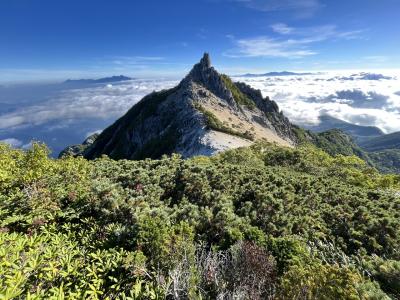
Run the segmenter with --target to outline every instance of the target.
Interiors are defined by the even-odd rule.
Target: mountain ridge
[[[400,149],[400,132],[394,132],[385,135],[379,136],[361,143],[360,142],[360,146],[364,149],[368,151],[378,151],[390,149]]]
[[[135,105],[123,116],[103,131],[93,144],[84,151],[83,156],[90,159],[98,157],[104,154],[116,159],[129,158],[127,159],[156,158],[164,154],[179,153],[184,157],[190,157],[196,155],[211,155],[227,149],[251,145],[253,141],[263,139],[277,144],[292,147],[296,142],[296,136],[293,125],[289,121],[279,110],[278,105],[267,97],[265,99],[260,92],[243,83],[235,83],[227,76],[219,73],[212,67],[209,54],[205,53],[199,63],[195,64],[191,70],[176,87],[147,95]]]
[[[62,83],[64,84],[92,84],[107,83],[111,83],[125,81],[132,80],[133,78],[122,75],[118,75],[120,76],[115,76],[107,77],[96,79],[67,79],[67,80]]]
[[[282,71],[273,71],[275,72],[270,72],[259,74],[252,73],[248,73],[240,75],[236,75],[235,77],[270,77],[289,76],[293,76],[310,75],[314,75],[317,73],[305,72],[300,72]]]
[[[159,158],[165,154],[179,153],[185,158],[200,155],[209,156],[228,149],[249,146],[258,141],[265,141],[286,147],[292,147],[305,143],[310,143],[332,155],[356,155],[372,166],[386,172],[400,172],[400,157],[397,153],[387,152],[373,153],[360,147],[360,139],[353,134],[357,132],[365,138],[372,138],[382,133],[378,128],[357,126],[332,118],[339,129],[326,128],[330,130],[319,132],[313,132],[294,125],[283,114],[276,103],[268,97],[263,97],[260,90],[257,90],[242,82],[233,82],[228,76],[219,73],[212,67],[209,55],[205,53],[203,57],[181,81],[178,85],[172,88],[148,94],[99,135],[90,137],[82,144],[70,146],[60,153],[60,157],[67,155],[77,156],[81,155],[88,159],[93,159],[106,155],[114,159],[132,159]]]
[[[384,135],[383,131],[377,127],[373,126],[363,126],[350,123],[333,117],[329,115],[320,115],[319,118],[319,125],[313,125],[305,126],[305,128],[314,132],[321,132],[333,129],[339,129],[343,131],[353,137],[357,143],[359,143],[366,140]]]

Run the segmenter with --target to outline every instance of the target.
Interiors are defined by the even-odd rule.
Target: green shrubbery
[[[400,150],[398,149],[388,149],[384,150],[371,152],[368,152],[368,155],[374,163],[382,172],[389,173],[399,173],[400,171]]]
[[[380,174],[358,158],[342,156],[333,157],[313,147],[284,148],[266,144],[256,144],[252,147],[227,151],[213,157],[196,157],[185,160],[176,155],[158,160],[115,161],[105,157],[94,161],[77,158],[49,159],[46,147],[36,144],[27,152],[0,145],[0,295],[4,298],[37,299],[41,298],[138,299],[214,299],[218,297],[222,299],[386,299],[400,297],[400,221],[399,176]]]
[[[234,83],[230,78],[229,76],[222,74],[221,77],[225,85],[231,92],[236,103],[247,107],[250,109],[254,109],[256,106],[253,100],[251,99],[240,91],[240,90]]]

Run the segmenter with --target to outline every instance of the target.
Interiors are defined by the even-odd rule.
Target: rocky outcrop
[[[283,115],[278,106],[276,102],[272,100],[268,97],[263,98],[261,91],[255,89],[244,83],[240,82],[235,82],[236,85],[240,90],[243,93],[253,100],[256,105],[258,109],[262,111],[268,119],[276,131],[279,136],[285,139],[289,139],[295,142],[297,141],[297,137],[295,133],[293,125],[290,122],[288,118]]]
[[[192,81],[200,84],[205,87],[216,96],[224,100],[231,105],[234,106],[236,105],[232,93],[225,85],[220,75],[211,65],[211,61],[208,53],[205,53],[203,57],[198,64],[194,65],[194,66],[190,72],[183,81]]]
[[[255,141],[261,139],[287,146],[294,145],[296,139],[292,125],[283,115],[275,102],[263,97],[260,92],[242,83],[233,83],[227,76],[219,74],[211,65],[211,61],[209,56],[206,52],[200,62],[196,64],[185,78],[174,88],[149,94],[136,104],[122,117],[109,127],[104,130],[92,145],[84,149],[82,154],[87,158],[92,159],[105,154],[115,159],[129,159],[156,158],[164,154],[179,153],[185,157],[197,155],[210,155],[226,149],[249,145]]]
[[[100,133],[95,133],[86,138],[86,140],[81,144],[73,145],[67,147],[59,153],[59,158],[65,157],[68,156],[83,156],[84,153],[86,149],[92,145],[98,137]]]
[[[245,83],[241,82],[237,82],[236,85],[240,90],[243,93],[253,100],[258,108],[262,111],[268,114],[269,113],[279,113],[279,108],[276,102],[269,99],[269,97],[263,97],[260,90],[258,90],[254,89]]]

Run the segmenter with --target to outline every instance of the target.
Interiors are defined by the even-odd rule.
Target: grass
[[[227,88],[231,91],[235,101],[238,105],[246,106],[250,109],[252,109],[256,108],[254,101],[241,92],[239,89],[227,75],[223,74],[222,73],[221,77],[223,81]]]
[[[204,115],[206,119],[206,124],[209,129],[229,134],[253,141],[254,141],[254,135],[248,131],[244,132],[245,133],[234,130],[223,123],[211,112],[205,109],[201,104],[195,102],[194,107],[196,109]]]

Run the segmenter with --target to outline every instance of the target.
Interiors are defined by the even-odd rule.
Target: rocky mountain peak
[[[204,53],[203,57],[201,59],[198,63],[194,65],[192,69],[189,73],[187,77],[188,78],[196,81],[205,83],[209,77],[218,72],[212,67],[210,57],[208,53]]]
[[[136,104],[123,116],[101,133],[93,143],[78,145],[67,151],[73,155],[82,155],[87,158],[92,159],[105,154],[115,159],[127,159],[158,158],[164,154],[179,153],[185,157],[196,155],[210,155],[226,149],[251,145],[255,140],[265,140],[285,146],[294,146],[296,139],[294,128],[287,118],[280,112],[276,103],[268,98],[262,96],[261,92],[243,83],[233,82],[227,75],[221,74],[212,66],[209,53],[205,53],[200,61],[195,64],[187,76],[174,88],[151,93]]]
[[[204,68],[208,68],[207,69],[211,67],[211,60],[209,54],[210,53],[205,52],[201,60],[200,59],[200,63]]]
[[[195,64],[192,69],[182,82],[188,82],[192,81],[201,85],[213,93],[217,96],[226,101],[231,105],[235,105],[235,101],[231,92],[227,87],[224,82],[221,75],[212,67],[211,62],[210,55],[207,53],[205,53],[199,63]]]

